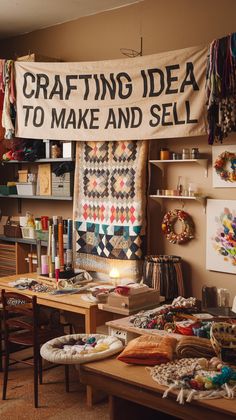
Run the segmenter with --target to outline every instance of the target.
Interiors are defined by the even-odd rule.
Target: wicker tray
[[[6,225],[4,225],[4,234],[6,237],[21,238],[22,236],[22,234],[20,226],[18,222],[12,221],[10,220],[10,216],[7,221]]]

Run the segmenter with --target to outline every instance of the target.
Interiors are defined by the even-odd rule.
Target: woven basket
[[[21,230],[19,223],[20,222],[12,221],[10,219],[10,217],[9,217],[5,226],[4,227],[4,235],[7,237],[20,238],[22,237]]]
[[[210,333],[210,337],[211,343],[218,357],[222,359],[225,355],[227,358],[227,353],[236,358],[236,324],[232,324],[225,322],[213,322],[211,328]]]

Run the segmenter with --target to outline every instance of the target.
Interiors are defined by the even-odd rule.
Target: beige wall
[[[236,1],[232,0],[175,0],[145,0],[143,3],[71,22],[2,42],[0,46],[0,56],[14,57],[33,52],[67,61],[88,61],[121,58],[120,48],[140,49],[140,36],[143,36],[143,55],[208,43],[214,39],[235,31]],[[160,217],[160,207],[156,204],[150,203],[152,238],[150,252],[155,253],[163,253],[179,255],[183,257],[185,274],[189,290],[199,298],[202,285],[206,284],[229,288],[232,296],[236,294],[236,275],[208,271],[205,269],[206,229],[206,216],[200,204],[195,202],[185,202],[185,210],[191,214],[196,226],[196,238],[189,243],[181,246],[170,244],[164,239],[160,231],[160,221],[164,211],[180,206],[182,203],[166,201]],[[201,192],[212,198],[223,199],[236,199],[236,189],[213,189],[211,179],[211,148],[207,144],[207,138],[198,137],[183,139],[172,139],[165,142],[171,150],[182,151],[183,147],[199,147],[200,152],[209,158],[208,178],[204,178],[204,171],[199,167],[193,164],[168,166],[166,183],[170,187],[175,187],[180,174],[190,180],[196,181]],[[50,213],[55,211],[59,212],[59,207],[49,209],[44,202],[40,202],[41,208]],[[157,157],[157,152],[163,142],[157,140],[154,144],[153,157]],[[232,134],[224,144],[235,144],[236,136]],[[160,175],[157,170],[152,174],[160,183]],[[62,211],[70,212],[71,206],[67,204],[64,210],[61,206]],[[37,211],[39,203],[35,202],[32,208]]]

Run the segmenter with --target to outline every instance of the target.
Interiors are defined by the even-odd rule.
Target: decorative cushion
[[[123,345],[121,341],[115,337],[97,334],[73,334],[55,338],[45,343],[41,348],[40,352],[42,357],[47,360],[54,363],[69,364],[79,364],[95,360],[103,359],[117,353],[123,349]]]
[[[157,335],[144,335],[130,341],[127,346],[123,351],[118,357],[118,360],[129,364],[155,365],[168,362],[172,360],[176,345],[177,341],[175,338],[167,336],[165,337],[161,337]]]

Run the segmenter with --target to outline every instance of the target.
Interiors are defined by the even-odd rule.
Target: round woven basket
[[[222,349],[225,350],[235,350],[235,356],[236,354],[236,324],[232,324],[225,322],[213,322],[211,328],[210,333],[210,337],[211,343],[218,357],[221,358],[222,356]]]

